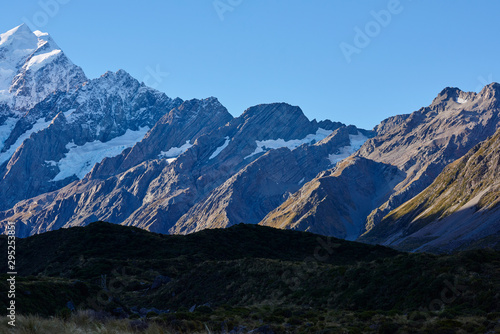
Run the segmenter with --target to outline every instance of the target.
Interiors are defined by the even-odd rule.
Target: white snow
[[[29,69],[33,71],[36,71],[47,63],[54,60],[59,53],[61,53],[61,50],[56,49],[49,52],[33,56],[30,59],[25,66],[26,66],[26,69]]]
[[[20,69],[20,64],[24,63],[25,59],[38,47],[38,38],[33,34],[31,32],[28,27],[24,25],[20,25],[0,35],[0,62],[0,94],[2,100],[6,100],[10,95],[8,91],[13,79]]]
[[[162,151],[158,156],[159,159],[166,159],[169,163],[173,162],[176,158],[193,146],[190,142],[190,140],[187,140],[185,144],[184,144],[180,147],[174,147],[170,148],[167,152]]]
[[[351,155],[361,148],[361,147],[368,138],[359,132],[357,135],[349,135],[350,142],[350,146],[345,146],[339,149],[339,152],[333,154],[329,154],[328,158],[333,166],[334,165]]]
[[[468,100],[464,99],[460,97],[458,98],[457,98],[456,102],[460,104],[466,103]]]
[[[28,49],[33,48],[33,41],[37,41],[37,37],[33,34],[25,24],[22,24],[4,33],[0,34],[0,47],[14,46],[16,50],[17,49]]]
[[[32,129],[28,130],[19,137],[16,141],[6,152],[0,153],[0,165],[11,158],[11,157],[17,149],[23,142],[31,136],[31,134],[35,133],[46,128],[50,125],[52,120],[46,121],[42,118],[41,118],[33,125]]]
[[[8,90],[15,75],[15,70],[10,66],[9,66],[3,62],[0,61],[0,101],[9,99],[10,98],[10,94]]]
[[[276,149],[286,147],[292,150],[304,144],[310,144],[313,142],[318,142],[322,140],[332,133],[334,131],[319,128],[315,134],[308,134],[305,138],[301,139],[295,139],[286,141],[282,139],[270,140],[256,141],[257,147],[254,152],[244,158],[246,159],[260,153],[265,152],[271,149]]]
[[[128,130],[122,136],[116,137],[106,142],[102,142],[97,140],[92,142],[88,142],[81,146],[77,146],[74,142],[67,143],[66,148],[70,151],[56,164],[59,168],[60,172],[54,177],[53,181],[58,181],[74,175],[81,179],[91,170],[96,163],[101,162],[104,158],[118,155],[125,149],[131,147],[144,138],[145,134],[149,131],[149,127],[143,127],[136,131]],[[48,160],[46,163],[51,164]]]
[[[226,135],[224,144],[216,149],[209,158],[209,160],[210,160],[218,156],[228,145],[230,141],[230,138],[227,136]]]
[[[46,65],[51,63],[63,55],[62,51],[52,39],[49,34],[38,31],[32,32],[27,25],[23,24],[0,35],[0,102],[6,102],[18,109],[24,107],[30,107],[44,98],[53,91],[60,88],[65,89],[69,88],[67,83],[71,79],[68,66],[64,65],[58,66],[50,73],[47,82],[40,87],[36,86],[37,78],[36,76],[40,69]],[[9,92],[11,86],[15,77],[18,80],[22,80],[29,91],[23,90],[21,95],[18,91]]]
[[[3,149],[5,141],[7,140],[10,134],[14,128],[18,120],[17,118],[11,118],[11,117],[6,119],[3,125],[0,125],[0,151]]]
[[[69,123],[73,120],[72,117],[73,112],[77,111],[75,110],[77,109],[70,109],[64,112],[63,113],[65,117],[67,122]],[[98,125],[98,130],[99,128],[100,130],[100,125]],[[96,132],[98,135],[99,131],[99,130]]]

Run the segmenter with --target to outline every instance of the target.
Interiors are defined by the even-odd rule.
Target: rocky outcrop
[[[429,187],[409,201],[392,211],[378,224],[370,231],[361,237],[360,241],[383,244],[405,250],[420,251],[447,252],[462,247],[481,239],[486,240],[488,236],[498,235],[500,231],[500,172],[500,129],[494,136],[472,149],[463,157],[447,166]]]
[[[328,158],[332,153],[350,145],[350,135],[357,135],[360,131],[353,126],[348,127],[342,126],[324,139],[312,145],[304,145],[292,150],[285,148],[270,151],[249,164],[207,195],[205,199],[197,203],[168,231],[174,234],[185,234],[208,228],[224,228],[241,222],[257,224],[271,211],[284,202],[287,198],[319,173],[332,167],[332,163]]]
[[[409,115],[390,118],[374,128],[378,135],[366,143],[356,155],[379,162],[395,165],[406,174],[406,178],[394,188],[394,193],[385,203],[373,210],[367,220],[366,230],[370,230],[387,214],[393,209],[415,196],[432,183],[445,166],[466,154],[472,147],[494,134],[500,126],[500,86],[497,82],[484,87],[480,93],[463,92],[456,88],[446,88],[437,96],[429,107],[423,108]]]
[[[372,207],[382,202],[390,195],[393,186],[403,179],[402,174],[393,166],[358,157],[350,157],[339,164],[337,168],[321,173],[295,193],[276,209],[270,212],[259,224],[284,229],[292,229],[310,232],[352,240],[356,239],[364,229],[364,222]]]
[[[172,100],[164,94],[144,86],[121,69],[115,73],[109,72],[97,79],[92,80],[75,91],[53,94],[27,112],[16,124],[6,140],[0,158],[0,199],[0,209],[7,209],[19,201],[61,188],[71,182],[82,178],[91,170],[92,166],[106,156],[118,154],[128,146],[132,146],[146,134],[164,114],[181,103],[179,99]]]

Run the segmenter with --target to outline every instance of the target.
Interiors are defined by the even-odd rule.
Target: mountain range
[[[398,249],[443,252],[473,245],[483,247],[497,244],[500,228],[498,223],[498,142],[500,123],[500,84],[486,85],[479,93],[461,91],[457,88],[444,88],[430,105],[412,113],[390,117],[370,131],[328,120],[309,120],[299,107],[283,103],[262,104],[250,107],[236,118],[214,97],[186,100],[172,98],[138,81],[123,70],[108,72],[95,79],[88,79],[80,67],[73,64],[47,33],[33,32],[24,24],[0,35],[0,225],[4,230],[10,221],[16,222],[16,235],[23,237],[67,227],[82,226],[101,220],[167,234],[187,234],[206,229],[229,227],[242,222],[312,232],[346,239],[387,245]]]

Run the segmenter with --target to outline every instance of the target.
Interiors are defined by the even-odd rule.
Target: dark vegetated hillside
[[[98,222],[88,226],[54,231],[17,241],[18,272],[24,276],[18,280],[18,309],[20,313],[56,314],[67,308],[66,301],[72,301],[79,308],[91,308],[112,312],[119,307],[130,315],[134,307],[156,308],[170,311],[168,319],[195,318],[197,313],[186,312],[194,305],[204,305],[206,312],[223,312],[224,316],[234,308],[244,308],[243,313],[288,309],[296,313],[312,312],[317,316],[331,310],[391,312],[408,314],[414,311],[424,312],[438,310],[451,316],[483,316],[500,311],[500,252],[489,249],[466,251],[450,255],[435,255],[423,253],[402,253],[389,248],[323,237],[309,233],[242,224],[226,229],[205,231],[185,236],[171,236],[155,234],[139,229]],[[151,284],[161,274],[172,279],[155,289],[151,289]],[[95,303],[98,295],[106,295],[105,302]],[[107,286],[103,290],[101,274],[105,276]],[[5,306],[7,297],[2,295],[0,300]],[[0,242],[5,249],[5,237]],[[8,287],[3,279],[2,289]]]
[[[332,264],[351,264],[357,261],[368,261],[399,254],[399,252],[386,247],[369,245],[316,235],[311,233],[292,231],[282,231],[272,228],[253,225],[240,224],[230,228],[206,230],[185,236],[156,234],[134,227],[127,227],[101,222],[96,222],[88,226],[57,230],[23,239],[18,239],[17,246],[18,270],[21,275],[38,275],[76,277],[94,278],[95,274],[82,272],[85,263],[92,261],[102,265],[132,261],[139,261],[144,270],[158,261],[163,263],[183,261],[192,265],[209,260],[218,261],[252,258],[274,259],[288,261],[302,261],[307,258],[314,257],[315,253],[324,262]],[[1,270],[6,271],[6,263],[1,263]],[[5,239],[1,238],[0,243],[4,244]]]

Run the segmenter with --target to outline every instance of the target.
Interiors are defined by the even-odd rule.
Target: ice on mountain
[[[131,147],[144,138],[145,134],[150,130],[147,126],[135,131],[128,129],[124,135],[116,137],[106,142],[102,142],[97,140],[92,142],[88,142],[81,146],[77,146],[74,142],[67,143],[66,147],[69,151],[57,164],[60,171],[54,178],[53,181],[63,180],[74,175],[81,179],[89,172],[96,163],[100,162],[107,157],[113,157],[119,154],[125,149]]]
[[[16,118],[8,117],[4,122],[4,124],[0,125],[0,151],[3,149],[5,141],[7,140],[10,135],[11,131],[14,129],[16,122],[17,124],[18,119]]]
[[[329,155],[328,158],[333,166],[334,165],[348,157],[354,153],[361,148],[361,146],[369,139],[358,131],[358,135],[349,135],[350,145],[340,148],[338,152]]]
[[[37,71],[39,69],[44,65],[53,60],[57,57],[54,56],[56,56],[62,52],[61,50],[52,50],[52,51],[34,56],[30,58],[26,65],[26,69],[29,69],[33,71]]]
[[[187,140],[185,144],[184,144],[180,147],[173,147],[171,148],[167,151],[162,151],[158,156],[159,159],[166,159],[170,163],[183,153],[193,146],[190,142],[190,140]],[[167,159],[170,158],[172,159]]]
[[[210,160],[216,157],[228,146],[230,142],[230,139],[227,135],[225,138],[225,141],[222,146],[218,147],[212,154],[209,158],[209,160]]]
[[[11,158],[11,157],[15,152],[20,145],[34,133],[35,133],[46,128],[50,125],[52,120],[46,121],[42,118],[36,122],[30,130],[28,130],[19,137],[14,144],[10,146],[10,147],[6,152],[0,153],[0,165]]]
[[[295,139],[286,141],[282,139],[257,141],[256,142],[257,147],[254,152],[249,155],[245,157],[245,159],[249,158],[255,155],[272,149],[276,149],[286,147],[292,150],[304,144],[308,144],[309,145],[313,143],[318,142],[322,140],[332,133],[333,131],[320,128],[313,134],[308,134],[305,138],[301,139]]]

